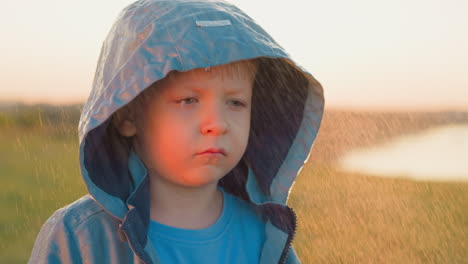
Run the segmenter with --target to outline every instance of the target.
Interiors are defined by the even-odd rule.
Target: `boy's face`
[[[159,90],[147,102],[137,126],[135,149],[148,168],[152,180],[161,179],[173,184],[189,187],[195,187],[215,183],[231,171],[240,160],[246,150],[250,127],[252,89],[253,81],[247,77],[237,76],[222,76],[217,71],[208,72],[199,69],[188,73],[179,73],[175,78],[163,80]],[[210,148],[224,148],[226,155],[218,154],[213,155],[199,154]]]

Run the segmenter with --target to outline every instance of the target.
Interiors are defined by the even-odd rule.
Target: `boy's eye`
[[[193,97],[189,97],[191,98],[185,98],[177,101],[177,103],[179,103],[183,101],[186,102],[191,100],[189,99],[196,99]]]
[[[180,100],[176,101],[179,105],[181,102],[192,102],[191,98],[192,99],[196,99],[195,100],[197,99],[194,97],[187,97],[189,98],[184,98]],[[239,107],[245,107],[246,105],[242,102],[238,100],[232,100],[230,101],[235,102],[234,106]],[[191,103],[187,103],[189,104]]]
[[[243,107],[245,107],[245,104],[243,102],[236,100],[232,100],[232,102],[236,102],[237,103],[236,106]]]

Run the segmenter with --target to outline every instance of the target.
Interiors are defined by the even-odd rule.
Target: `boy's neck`
[[[174,185],[164,180],[156,179],[150,181],[150,219],[159,223],[174,227],[185,229],[204,229],[209,227],[215,223],[221,215],[223,208],[224,201],[222,192],[217,187],[217,183],[215,183],[196,188],[192,188]]]

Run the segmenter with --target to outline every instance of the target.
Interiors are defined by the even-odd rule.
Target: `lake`
[[[454,125],[432,128],[417,134],[407,135],[394,139],[387,143],[364,149],[356,149],[346,154],[343,158],[339,160],[338,169],[341,170],[378,176],[407,178],[415,180],[456,181],[468,181],[468,124],[466,125]]]

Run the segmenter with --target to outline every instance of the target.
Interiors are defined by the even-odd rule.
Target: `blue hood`
[[[80,161],[81,172],[90,195],[108,212],[120,220],[131,218],[129,212],[136,207],[135,218],[145,228],[149,218],[148,201],[149,197],[148,179],[144,165],[130,148],[128,142],[117,134],[111,123],[113,113],[127,104],[153,83],[163,78],[171,71],[188,71],[192,69],[208,67],[249,59],[258,59],[259,66],[254,85],[252,104],[251,129],[245,156],[237,166],[220,181],[225,190],[257,206],[264,204],[286,205],[292,185],[308,158],[321,123],[324,107],[323,89],[320,83],[307,71],[291,59],[284,49],[251,18],[233,5],[220,1],[164,1],[146,0],[132,3],[120,13],[103,44],[98,62],[92,89],[81,115],[79,125]],[[144,244],[146,237],[140,237],[140,242]],[[142,173],[131,173],[138,170]]]

